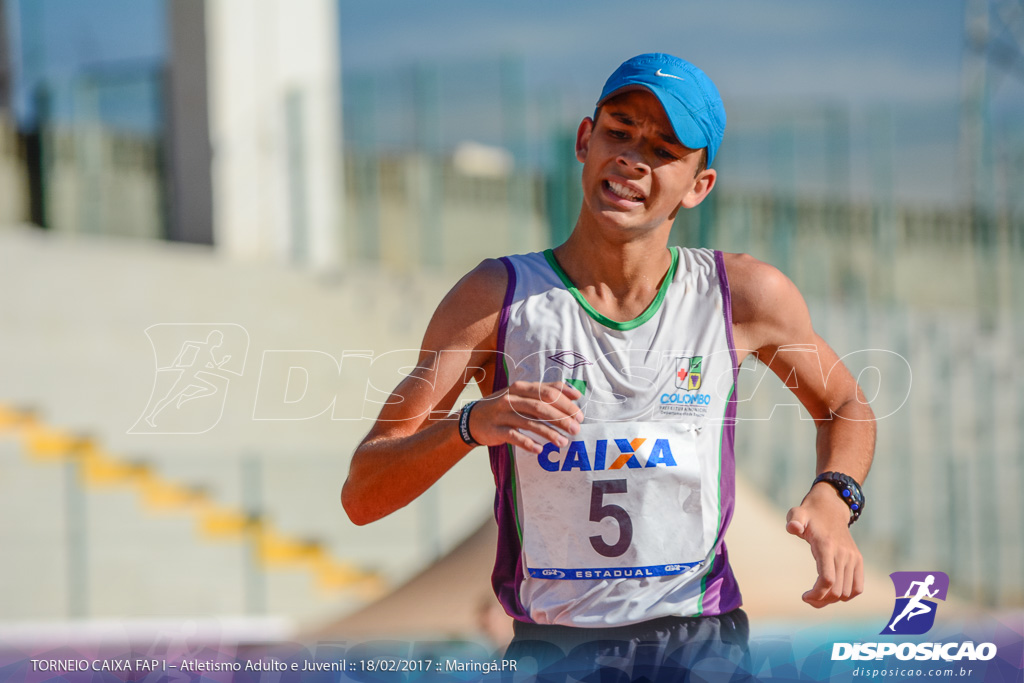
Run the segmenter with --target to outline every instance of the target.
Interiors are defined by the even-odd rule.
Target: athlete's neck
[[[565,243],[553,250],[558,263],[583,296],[597,311],[614,320],[627,321],[639,316],[655,298],[672,262],[671,254],[667,247],[667,235],[651,235],[627,241],[610,242],[599,237],[582,237],[579,230],[575,230]]]

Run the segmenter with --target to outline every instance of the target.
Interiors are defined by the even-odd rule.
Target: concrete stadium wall
[[[310,351],[340,359],[345,351],[415,350],[430,313],[450,284],[446,278],[354,267],[340,279],[324,280],[285,268],[236,264],[203,247],[146,241],[66,236],[29,229],[0,229],[0,286],[10,294],[0,304],[6,331],[0,337],[2,404],[36,408],[44,422],[74,434],[88,434],[119,461],[146,464],[165,481],[204,489],[211,500],[230,509],[257,510],[290,538],[319,540],[333,559],[379,578],[377,591],[408,578],[471,531],[492,506],[492,486],[485,450],[476,451],[424,498],[370,528],[354,527],[338,502],[350,455],[378,410],[368,404],[365,419],[332,420],[330,413],[299,420],[253,420],[264,352],[278,350]],[[0,564],[0,619],[57,619],[73,616],[70,580],[80,574],[87,578],[78,593],[90,617],[278,615],[309,622],[338,617],[377,594],[364,588],[324,590],[310,573],[286,566],[252,571],[247,560],[253,550],[238,539],[223,543],[198,532],[192,513],[154,509],[145,496],[124,489],[69,485],[64,460],[42,461],[11,445],[12,433],[4,433],[0,533],[5,553],[19,559]],[[146,328],[166,323],[231,323],[247,330],[249,342],[244,371],[232,379],[218,423],[204,434],[128,433],[144,413],[155,387],[158,362]],[[337,392],[339,413],[361,415],[370,377],[381,387],[393,383],[389,370],[378,378],[366,369],[335,381],[313,372],[312,377]],[[68,566],[69,545],[75,537],[87,537],[88,549],[80,572]],[[81,530],[68,525],[68,486],[78,494]]]

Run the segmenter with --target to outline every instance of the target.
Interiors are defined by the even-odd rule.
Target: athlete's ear
[[[699,205],[708,195],[714,186],[717,178],[717,172],[711,168],[701,171],[694,180],[694,184],[689,192],[688,191],[679,205],[683,208],[692,209]]]
[[[589,148],[589,144],[594,125],[594,121],[589,117],[585,117],[581,122],[577,131],[576,144],[576,157],[579,162],[584,163]]]

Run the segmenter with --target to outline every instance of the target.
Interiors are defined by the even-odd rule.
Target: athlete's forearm
[[[440,421],[409,436],[397,437],[381,437],[364,442],[356,450],[353,456],[348,477],[342,489],[341,500],[348,516],[355,524],[362,525],[375,521],[407,505],[423,493],[472,449],[459,438],[457,420],[449,419]]]
[[[863,484],[869,470],[874,456],[876,427],[874,415],[870,407],[865,403],[852,399],[833,410],[831,419],[818,421],[816,446],[817,456],[817,473],[832,471],[844,473]]]
[[[863,592],[863,558],[849,531],[850,509],[827,482],[820,482],[812,487],[799,506],[790,510],[787,516],[787,531],[804,539],[810,544],[812,556],[816,562],[818,577],[813,587],[803,595],[803,600],[814,607],[820,608],[832,603],[851,599]],[[873,456],[875,427],[873,415],[866,403],[853,399],[831,410],[831,417],[817,420],[817,472],[831,471],[844,473],[862,482],[866,476]]]

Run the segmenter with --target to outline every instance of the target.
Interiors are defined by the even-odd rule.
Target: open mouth
[[[643,195],[635,191],[624,185],[607,180],[605,180],[604,185],[612,194],[626,200],[631,201],[638,202],[644,199]]]

